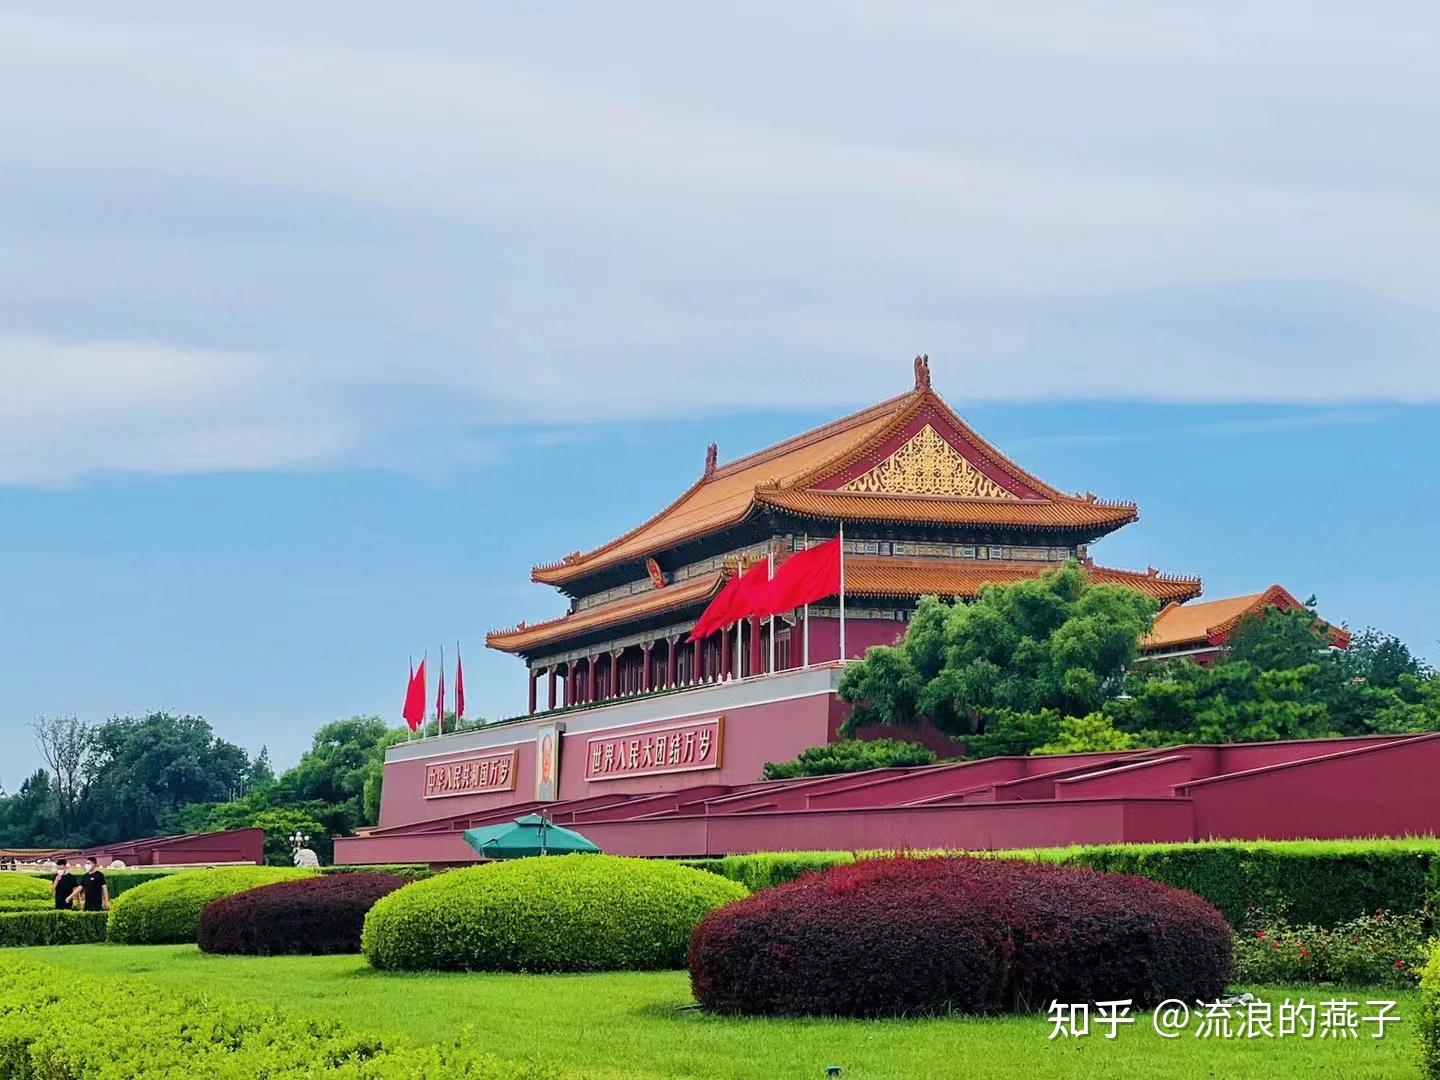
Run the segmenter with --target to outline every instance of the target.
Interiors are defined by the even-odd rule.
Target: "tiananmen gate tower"
[[[521,659],[528,669],[528,711],[520,718],[391,747],[387,755],[379,826],[336,841],[337,863],[466,862],[478,857],[461,840],[462,831],[537,810],[617,853],[675,856],[799,848],[982,848],[1230,836],[1373,835],[1433,831],[1440,820],[1434,797],[1404,799],[1409,771],[1421,791],[1440,751],[1439,735],[1393,736],[962,761],[793,781],[759,781],[763,764],[836,739],[848,707],[835,694],[843,661],[898,639],[921,596],[973,598],[985,584],[1025,581],[1076,559],[1096,582],[1124,585],[1152,598],[1161,610],[1142,655],[1211,661],[1239,617],[1300,604],[1279,585],[1235,599],[1193,603],[1203,590],[1198,577],[1098,566],[1087,547],[1139,517],[1135,503],[1060,491],[1012,460],[967,425],[932,388],[927,357],[915,358],[913,386],[905,393],[725,464],[712,443],[698,479],[660,512],[607,544],[533,567],[532,580],[569,598],[564,616],[491,632],[486,644]],[[731,578],[768,554],[777,566],[795,552],[836,537],[843,530],[844,609],[837,595],[773,619],[724,628],[696,642],[687,640],[701,612]],[[1305,788],[1309,820],[1288,819],[1295,784]]]
[[[729,627],[691,645],[684,641],[704,606],[742,565],[773,553],[778,557],[833,537],[844,522],[848,655],[860,657],[870,645],[892,643],[921,595],[973,597],[984,584],[1018,582],[1080,558],[1096,581],[1129,585],[1161,603],[1184,602],[1201,594],[1200,579],[1094,566],[1085,546],[1138,518],[1137,505],[1060,492],[1012,461],[975,432],[931,389],[927,359],[919,357],[912,391],[721,466],[711,445],[702,475],[670,505],[634,530],[594,550],[533,568],[532,580],[560,589],[571,601],[571,611],[559,618],[489,634],[488,645],[524,658],[530,670],[530,712],[537,708],[537,683],[544,682],[546,707],[603,701],[718,677],[747,676],[767,670],[770,648],[768,625],[751,625],[736,665]],[[839,659],[838,605],[833,600],[810,608],[811,661]],[[775,626],[775,671],[799,666],[803,612]]]

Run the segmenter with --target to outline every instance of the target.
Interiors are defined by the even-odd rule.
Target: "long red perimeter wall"
[[[795,781],[758,782],[762,766],[834,739],[845,709],[834,693],[840,671],[833,664],[634,700],[396,746],[386,757],[380,826],[335,842],[336,863],[470,862],[477,856],[462,840],[463,830],[536,811],[583,833],[609,852],[652,856],[701,856],[761,850],[951,848],[982,849],[1217,838],[1322,838],[1440,833],[1440,734],[1222,745],[1185,745],[1154,750],[964,761]],[[538,785],[541,760],[548,757],[553,786]]]

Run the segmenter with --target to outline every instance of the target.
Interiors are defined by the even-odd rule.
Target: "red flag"
[[[403,716],[412,732],[423,726],[426,703],[426,692],[425,659],[412,674],[406,697]]]
[[[455,691],[456,706],[455,710],[457,722],[463,717],[465,709],[463,670],[458,642],[457,641],[456,662]]]
[[[409,721],[412,697],[413,698],[415,678],[415,670],[412,656],[409,666],[409,674],[407,680],[407,685],[404,702],[402,709],[402,715],[413,732],[413,726]]]
[[[436,707],[436,716],[439,733],[443,734],[443,719],[445,700],[445,682],[443,656],[443,649],[442,647],[441,666],[438,675]]]
[[[705,610],[692,632],[688,640],[693,642],[708,636],[716,630],[750,614],[754,597],[769,584],[768,560],[762,560],[753,566],[743,575],[731,579]]]
[[[841,586],[841,545],[838,537],[819,545],[794,554],[784,562],[762,593],[752,599],[752,610],[745,614],[755,614],[762,618],[773,615],[838,594]]]

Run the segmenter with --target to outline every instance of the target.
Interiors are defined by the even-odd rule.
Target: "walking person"
[[[65,858],[58,858],[56,862],[56,876],[52,884],[52,889],[56,909],[65,910],[71,910],[73,897],[80,885],[79,879],[71,870]]]
[[[108,910],[110,905],[108,886],[105,875],[99,868],[94,858],[86,858],[84,865],[85,872],[79,881],[85,911],[95,911]]]

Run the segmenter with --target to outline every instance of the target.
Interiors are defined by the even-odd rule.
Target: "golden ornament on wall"
[[[853,493],[936,495],[945,496],[1018,500],[1017,496],[981,472],[952,446],[931,425],[927,424],[884,461],[840,487],[839,491]]]

